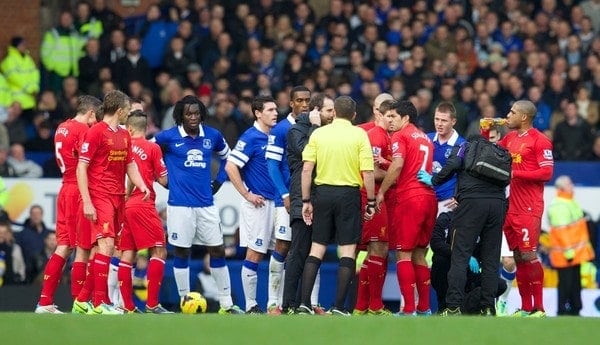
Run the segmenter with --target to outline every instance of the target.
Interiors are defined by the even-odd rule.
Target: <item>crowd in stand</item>
[[[149,135],[173,125],[172,113],[175,102],[188,94],[195,94],[207,105],[210,115],[206,123],[219,129],[232,147],[239,135],[252,124],[251,99],[258,95],[271,95],[277,100],[279,115],[284,118],[289,112],[289,89],[301,83],[314,92],[322,92],[333,98],[340,95],[351,95],[358,103],[357,123],[369,121],[374,97],[387,91],[397,99],[408,99],[416,105],[420,115],[419,125],[427,132],[433,131],[433,108],[443,100],[456,104],[458,119],[456,130],[464,136],[477,130],[480,117],[505,117],[514,101],[526,98],[534,102],[538,110],[535,126],[553,139],[556,160],[600,160],[600,20],[600,0],[552,0],[530,1],[502,0],[370,0],[331,0],[326,14],[318,17],[307,0],[281,1],[274,0],[234,1],[184,0],[160,1],[148,7],[144,16],[121,18],[101,0],[77,2],[75,7],[61,10],[54,27],[43,34],[39,66],[27,51],[28,42],[17,36],[12,39],[0,64],[0,176],[58,176],[53,157],[53,131],[61,121],[74,115],[77,95],[88,94],[100,97],[110,90],[119,89],[143,101],[145,111],[151,114]],[[35,155],[37,162],[27,161],[27,155]]]

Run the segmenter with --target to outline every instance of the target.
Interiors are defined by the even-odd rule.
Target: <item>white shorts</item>
[[[273,236],[274,228],[274,221],[275,209],[273,200],[265,200],[265,206],[257,208],[251,203],[246,200],[242,200],[240,207],[240,220],[239,224],[240,230],[240,246],[249,248],[260,253],[266,254],[269,249],[274,249],[275,243],[275,237]]]
[[[167,208],[167,222],[168,242],[176,247],[189,248],[193,245],[218,246],[223,244],[223,237],[218,210],[216,206],[202,207],[195,207],[173,206],[168,205]]]
[[[513,251],[510,250],[508,244],[505,234],[502,231],[502,236],[501,253],[501,257],[512,257],[514,256]]]
[[[291,242],[292,236],[290,225],[290,218],[289,214],[285,208],[286,207],[281,206],[275,208],[275,217],[274,221],[275,237],[276,239]]]

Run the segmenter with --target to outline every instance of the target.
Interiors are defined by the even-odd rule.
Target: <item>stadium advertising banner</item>
[[[13,220],[17,222],[23,222],[28,216],[29,207],[34,204],[40,204],[44,210],[44,221],[48,227],[55,228],[56,198],[61,185],[61,179],[39,179],[5,178],[6,187],[9,194],[9,198],[6,209]],[[239,208],[242,198],[230,182],[226,182],[215,196],[215,203],[219,209],[223,230],[226,235],[234,234],[238,227],[239,217]],[[575,190],[575,198],[581,205],[583,209],[596,219],[600,216],[600,187],[581,187],[577,186]],[[157,193],[157,202],[158,208],[165,207],[168,195],[168,191],[155,183],[154,187]],[[544,193],[544,197],[546,205],[556,196],[555,187],[547,186]],[[548,224],[545,214],[542,220],[542,228],[547,230]]]
[[[47,226],[51,228],[55,228],[56,218],[56,200],[58,192],[61,186],[61,179],[34,179],[12,178],[4,178],[6,186],[9,195],[6,210],[13,221],[20,223],[29,217],[29,209],[31,205],[38,204],[44,209],[44,221]],[[223,231],[227,235],[234,234],[238,227],[239,217],[238,209],[241,202],[241,197],[232,184],[226,182],[215,196],[215,203],[219,209]],[[155,183],[154,188],[157,194],[157,208],[160,209],[166,207],[168,195],[168,191],[161,186]]]

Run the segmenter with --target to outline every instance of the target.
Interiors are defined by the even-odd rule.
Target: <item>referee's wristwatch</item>
[[[302,203],[310,203],[311,202],[310,198],[308,199],[302,199]]]

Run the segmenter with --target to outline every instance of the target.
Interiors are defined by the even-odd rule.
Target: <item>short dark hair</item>
[[[335,99],[334,103],[334,107],[335,113],[337,118],[343,118],[348,120],[352,120],[356,112],[356,103],[351,97],[347,96],[340,96]]]
[[[382,102],[379,107],[379,111],[380,113],[385,115],[386,112],[392,109],[395,101],[390,99],[389,99]]]
[[[408,115],[409,117],[409,122],[413,124],[415,124],[417,120],[418,114],[418,112],[415,106],[412,102],[404,100],[399,100],[394,102],[393,107],[393,108],[397,113],[400,117]]]
[[[290,91],[290,100],[293,100],[295,96],[296,93],[301,92],[311,92],[308,88],[302,85],[300,85],[293,87]]]
[[[319,111],[323,107],[324,101],[327,97],[324,93],[319,93],[312,96],[308,107],[309,107],[309,111],[312,111],[316,106]]]
[[[206,106],[202,103],[198,97],[193,95],[187,95],[180,100],[176,102],[173,111],[173,118],[175,122],[179,127],[183,122],[183,115],[186,105],[190,105],[197,104],[199,108],[200,114],[200,121],[203,122],[207,114]]]
[[[98,113],[100,108],[102,104],[102,101],[95,97],[90,95],[82,95],[77,98],[77,106],[76,113],[79,114],[84,114],[90,110],[92,110]]]
[[[264,105],[267,103],[271,102],[275,103],[275,101],[273,97],[269,96],[258,96],[256,97],[255,97],[252,103],[252,113],[256,120],[256,116],[255,112],[257,111],[262,112],[264,109]]]
[[[144,111],[140,110],[135,110],[129,114],[126,121],[126,125],[131,127],[138,131],[145,131],[147,127],[147,115]]]

